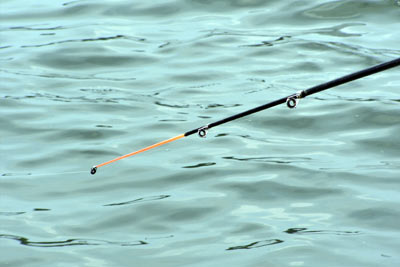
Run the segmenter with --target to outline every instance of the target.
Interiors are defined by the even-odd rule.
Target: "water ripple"
[[[23,30],[40,31],[58,30],[66,29],[65,28],[64,26],[47,27],[43,27],[27,26],[26,26],[13,26],[8,28],[11,30]],[[35,25],[38,26],[40,26],[39,25]],[[41,25],[43,24],[39,24]]]
[[[125,205],[134,204],[142,202],[158,200],[164,199],[170,197],[170,195],[159,195],[161,196],[157,196],[145,197],[139,198],[132,200],[123,202],[113,203],[102,205],[105,206],[118,206]]]
[[[242,106],[242,104],[222,104],[216,103],[204,105],[198,104],[193,105],[187,104],[182,104],[168,103],[159,101],[155,101],[154,104],[165,107],[174,108],[184,108],[186,109],[192,107],[198,107],[202,109],[224,108],[232,108],[240,106]]]
[[[112,36],[103,37],[93,38],[88,38],[78,39],[64,40],[55,42],[51,42],[42,44],[32,45],[24,45],[20,47],[22,48],[24,48],[41,47],[54,45],[67,43],[82,42],[88,42],[105,41],[119,39],[124,39],[138,41],[145,41],[145,39],[144,38],[140,38],[130,37],[122,35],[116,35]]]
[[[206,163],[201,163],[194,165],[183,166],[182,168],[196,168],[205,167],[215,165],[217,164],[214,162],[204,162]]]
[[[99,76],[105,74],[103,73],[88,74],[87,76],[71,75],[66,74],[62,73],[44,72],[38,73],[29,73],[20,71],[16,71],[18,72],[1,69],[0,68],[0,72],[4,72],[10,74],[24,76],[30,76],[44,78],[64,79],[81,80],[90,80],[111,81],[132,81],[137,79],[135,78],[131,77],[123,78],[119,78],[103,77]]]
[[[27,212],[0,212],[0,216],[13,216],[25,214]]]
[[[243,158],[239,158],[232,156],[228,156],[230,157],[222,157],[225,159],[241,161],[246,161],[263,162],[281,164],[289,164],[301,162],[306,162],[312,160],[312,158],[304,157],[253,157]]]
[[[241,245],[227,248],[226,250],[232,250],[247,249],[251,249],[274,245],[279,244],[284,242],[283,240],[277,239],[270,239],[266,240],[256,241],[245,245]]]
[[[362,233],[359,231],[344,231],[326,230],[309,230],[306,228],[290,228],[284,231],[284,232],[288,234],[302,234],[300,235],[307,234],[324,234],[343,235],[358,235]]]
[[[104,94],[103,93],[103,97],[83,96],[73,96],[75,97],[58,95],[47,93],[35,93],[33,94],[25,95],[21,96],[17,96],[5,95],[4,98],[7,99],[19,100],[28,99],[36,99],[41,100],[41,99],[58,102],[63,102],[67,103],[74,102],[99,103],[109,103],[132,102],[140,102],[137,96],[135,98],[122,96],[120,97],[111,97]]]
[[[25,237],[13,235],[4,234],[0,234],[0,238],[9,239],[18,241],[21,245],[35,247],[55,247],[78,246],[97,246],[101,245],[103,246],[107,245],[118,246],[132,246],[147,245],[148,243],[144,241],[138,240],[140,241],[126,242],[117,242],[104,240],[94,239],[70,239],[55,241],[32,241]]]

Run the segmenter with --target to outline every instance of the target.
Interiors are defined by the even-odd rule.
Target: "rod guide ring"
[[[91,169],[90,173],[93,175],[96,173],[97,169],[96,165],[95,167],[94,165]]]
[[[287,106],[291,109],[296,107],[298,103],[299,99],[303,98],[307,95],[306,94],[304,90],[302,90],[297,93],[288,97],[286,101]]]
[[[198,133],[199,137],[204,138],[206,137],[207,133],[209,128],[207,124],[206,126],[204,126],[198,129]]]
[[[291,97],[287,98],[286,103],[287,104],[288,108],[292,109],[296,107],[297,105],[297,101],[296,97],[292,96],[294,97]]]

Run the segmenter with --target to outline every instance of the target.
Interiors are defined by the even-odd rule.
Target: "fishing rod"
[[[296,107],[299,100],[308,96],[343,84],[383,71],[400,65],[400,58],[392,60],[364,69],[318,85],[305,90],[302,90],[298,92],[271,102],[242,112],[222,119],[194,129],[179,135],[141,149],[94,166],[91,169],[91,174],[95,174],[98,168],[119,160],[135,155],[160,146],[197,133],[202,138],[206,137],[208,130],[212,128],[231,121],[238,119],[263,110],[271,108],[278,105],[286,103],[287,107],[291,109]]]

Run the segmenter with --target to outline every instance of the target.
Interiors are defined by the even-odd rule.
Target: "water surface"
[[[1,2],[0,21],[0,154],[0,247],[0,266],[365,266],[398,266],[400,262],[399,206],[400,148],[399,69],[394,69],[311,96],[301,101],[296,109],[290,110],[283,105],[212,129],[206,139],[191,136],[151,151],[102,167],[94,177],[88,172],[92,166],[214,121],[341,76],[400,56],[398,31],[400,7],[396,1],[247,1],[243,0],[221,1],[10,1]]]

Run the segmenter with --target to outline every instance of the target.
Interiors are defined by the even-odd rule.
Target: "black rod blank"
[[[363,70],[341,77],[325,83],[315,86],[304,91],[305,95],[304,97],[324,90],[346,83],[350,82],[354,80],[358,79],[377,73],[400,65],[400,58],[398,58],[393,60],[379,64]]]
[[[382,71],[395,67],[400,65],[400,58],[398,58],[393,60],[376,65],[341,77],[319,85],[310,88],[277,100],[271,102],[242,112],[217,121],[209,124],[189,131],[184,134],[184,136],[188,136],[197,133],[202,137],[205,137],[207,130],[217,126],[249,115],[287,102],[288,107],[292,108],[296,106],[297,99],[303,98],[310,95],[353,81]]]

